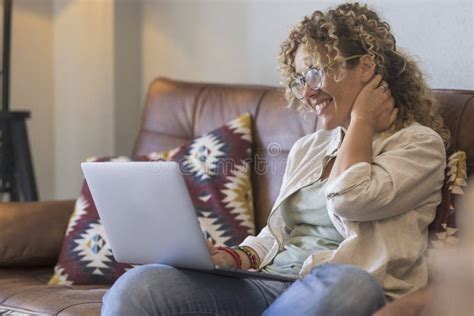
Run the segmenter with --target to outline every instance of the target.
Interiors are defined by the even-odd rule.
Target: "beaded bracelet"
[[[244,246],[243,247],[237,246],[238,247],[234,247],[234,249],[237,249],[245,253],[247,257],[248,257],[251,264],[251,268],[256,270],[258,269],[260,265],[260,261],[258,257],[255,253],[250,247]]]
[[[241,269],[242,267],[242,262],[238,253],[233,249],[232,248],[219,246],[219,247],[216,249],[224,251],[232,256],[232,257],[235,262],[238,269]]]

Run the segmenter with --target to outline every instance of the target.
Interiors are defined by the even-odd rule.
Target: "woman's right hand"
[[[398,112],[398,108],[396,108],[394,99],[386,82],[383,81],[381,75],[377,73],[371,80],[359,93],[354,103],[351,113],[351,122],[357,120],[362,120],[367,125],[371,127],[374,132],[382,132],[386,130],[395,122]]]
[[[236,268],[236,264],[235,261],[231,255],[226,252],[222,250],[217,249],[209,240],[206,240],[207,245],[213,261],[214,265],[223,268]]]

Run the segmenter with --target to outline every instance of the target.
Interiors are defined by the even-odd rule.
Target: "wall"
[[[278,85],[277,58],[279,43],[287,36],[289,29],[305,15],[318,8],[323,9],[337,1],[294,0],[28,0],[15,0],[13,16],[11,98],[13,109],[30,109],[33,113],[28,125],[35,170],[41,199],[77,197],[82,179],[79,163],[88,157],[94,155],[129,154],[136,136],[144,95],[151,80],[160,75],[184,80]],[[432,87],[474,89],[474,61],[473,16],[472,0],[408,1],[369,0],[368,3],[378,10],[391,23],[399,44],[421,60]]]
[[[28,129],[37,183],[41,200],[76,197],[83,181],[79,163],[90,156],[101,155],[130,154],[138,128],[141,104],[141,23],[142,5],[141,1],[117,0],[15,0],[13,7],[11,77],[11,101],[13,109],[27,109],[32,111],[32,119],[28,121]]]
[[[279,77],[276,70],[279,45],[286,37],[291,26],[316,9],[326,9],[329,5],[341,3],[337,1],[291,0],[159,0],[144,2],[143,52],[143,83],[149,82],[156,76],[162,75],[178,79],[199,81],[253,83],[278,85]],[[427,74],[430,85],[435,88],[455,88],[474,89],[474,65],[473,12],[471,0],[418,1],[370,0],[366,2],[378,11],[389,21],[396,35],[400,47],[405,48],[422,61],[422,67]]]
[[[10,97],[12,110],[30,110],[32,116],[27,122],[28,132],[39,195],[49,200],[55,196],[54,180],[56,155],[55,157],[54,101],[53,92],[54,86],[53,71],[54,67],[53,54],[53,44],[52,1],[48,0],[37,1],[25,0],[14,0],[12,17]]]
[[[54,63],[55,145],[55,197],[60,198],[68,198],[77,196],[82,182],[82,174],[80,168],[80,163],[90,156],[114,154],[115,144],[114,71],[114,38],[113,34],[114,20],[114,5],[113,0],[90,1],[56,0],[54,4]]]
[[[115,154],[120,155],[130,155],[137,135],[140,119],[142,99],[141,100],[142,77],[142,46],[141,42],[142,12],[142,7],[140,1],[120,0],[116,0],[114,6],[114,89],[115,111]]]

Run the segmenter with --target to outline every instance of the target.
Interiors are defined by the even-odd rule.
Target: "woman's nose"
[[[303,98],[306,99],[316,94],[319,89],[314,89],[310,87],[307,83],[305,83],[303,93]]]

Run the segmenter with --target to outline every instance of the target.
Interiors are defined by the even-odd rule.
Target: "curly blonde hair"
[[[450,141],[450,135],[449,130],[445,128],[443,120],[438,111],[438,104],[421,71],[415,61],[406,54],[397,49],[395,38],[391,32],[389,24],[381,20],[375,12],[358,3],[345,3],[324,13],[316,10],[312,15],[306,17],[292,29],[287,40],[282,43],[279,57],[281,74],[286,85],[285,96],[291,106],[296,100],[288,85],[296,75],[294,59],[297,50],[301,45],[318,60],[321,60],[316,47],[321,47],[325,49],[328,60],[336,62],[340,65],[333,80],[339,81],[344,77],[346,68],[350,69],[358,65],[359,59],[344,61],[344,57],[367,54],[373,58],[377,71],[389,85],[392,95],[399,110],[397,118],[392,129],[394,131],[404,128],[414,121],[431,128],[439,134],[448,148]],[[304,109],[305,105],[300,103],[299,109]]]

